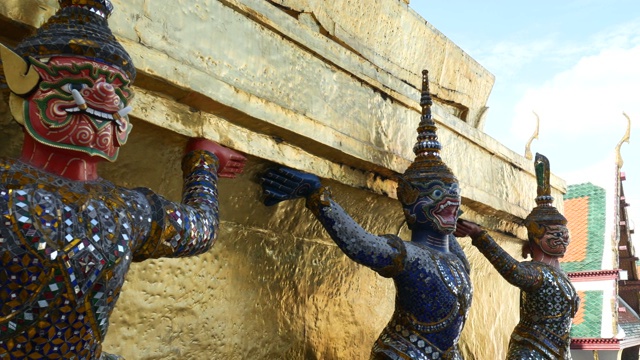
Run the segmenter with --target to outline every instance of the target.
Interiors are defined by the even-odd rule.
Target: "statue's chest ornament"
[[[104,203],[94,200],[88,200],[79,208],[65,204],[56,196],[42,189],[28,190],[20,189],[9,191],[9,207],[20,242],[48,268],[57,268],[62,270],[52,278],[43,290],[50,293],[44,298],[53,298],[66,288],[74,295],[77,303],[82,305],[86,295],[94,286],[99,277],[104,273],[106,268],[113,265],[125,254],[125,259],[130,258],[128,247],[124,241],[126,237],[117,236],[116,219],[112,211],[106,207]]]
[[[460,311],[466,313],[466,312],[470,305],[472,296],[472,287],[467,273],[461,262],[451,254],[435,254],[431,251],[428,252],[435,265],[436,271],[440,276],[442,281],[448,289],[457,299],[460,304]]]

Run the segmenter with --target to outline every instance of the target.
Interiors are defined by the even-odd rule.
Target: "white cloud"
[[[541,86],[529,89],[515,107],[515,115],[511,129],[512,135],[523,143],[530,137],[535,123],[532,109],[538,113],[541,120],[540,139],[532,144],[532,149],[548,156],[552,165],[552,171],[571,184],[590,182],[607,189],[610,197],[614,179],[615,148],[627,129],[627,121],[622,112],[626,112],[632,120],[631,141],[622,145],[623,170],[627,175],[627,180],[624,184],[628,201],[632,204],[628,210],[632,221],[640,211],[640,187],[634,184],[640,184],[640,141],[640,49],[640,44],[628,49],[619,48],[616,41],[614,48],[602,50],[599,54],[582,58],[573,68],[558,74]]]
[[[529,138],[533,125],[523,126],[523,124],[533,124],[531,111],[536,111],[541,117],[541,131],[553,136],[553,134],[576,137],[606,133],[618,138],[622,136],[626,127],[626,121],[622,115],[623,110],[637,120],[633,122],[635,128],[640,128],[640,93],[638,89],[640,84],[640,45],[628,50],[618,49],[606,50],[597,55],[583,58],[570,70],[560,73],[540,87],[529,89],[515,107],[515,118],[512,124],[512,134],[521,139]]]
[[[519,72],[522,68],[526,68],[528,64],[543,56],[548,53],[554,44],[554,40],[550,38],[548,39],[540,39],[536,41],[525,43],[513,41],[502,41],[495,44],[486,49],[473,51],[483,66],[501,77],[510,77]]]
[[[606,49],[620,48],[621,49],[633,47],[640,44],[640,20],[636,20],[628,23],[621,24],[613,28],[601,32],[596,35],[590,45],[595,49],[601,50]]]
[[[613,187],[615,183],[615,155],[611,152],[598,161],[581,168],[570,171],[563,172],[563,179],[569,184],[579,184],[588,182],[603,188],[609,193],[613,191]]]
[[[509,40],[505,40],[492,44],[476,44],[469,50],[479,61],[484,66],[491,71],[499,78],[508,78],[526,70],[532,63],[561,64],[566,65],[584,56],[591,55],[597,55],[616,49],[628,49],[640,45],[640,18],[599,32],[586,41],[580,42],[571,41],[561,34],[550,33],[531,41],[525,41],[514,34]]]

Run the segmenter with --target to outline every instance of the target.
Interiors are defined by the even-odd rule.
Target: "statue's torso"
[[[404,270],[394,278],[397,291],[396,300],[396,309],[393,317],[374,346],[373,353],[384,352],[384,347],[392,347],[404,354],[416,359],[456,359],[461,358],[456,346],[469,309],[471,305],[472,289],[470,278],[460,258],[452,253],[443,253],[411,243],[406,243],[407,253]],[[392,360],[394,355],[387,354]]]
[[[108,326],[108,320],[117,300],[132,258],[132,249],[140,238],[149,231],[150,222],[148,204],[142,194],[117,187],[106,181],[76,182],[44,173],[13,160],[0,160],[0,213],[2,224],[0,228],[0,301],[2,305],[0,312],[0,359],[9,354],[13,359],[29,355],[46,358],[65,358],[74,353],[78,359],[93,359],[101,352],[100,345]]]
[[[513,356],[522,349],[532,350],[531,354],[537,354],[536,359],[570,359],[570,330],[573,317],[577,311],[579,303],[579,297],[569,279],[562,270],[537,262],[529,262],[530,266],[538,267],[543,277],[542,286],[538,290],[521,293],[521,312],[520,321],[512,335],[509,354]]]

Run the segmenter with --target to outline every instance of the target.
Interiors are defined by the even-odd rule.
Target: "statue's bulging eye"
[[[75,90],[80,91],[89,87],[87,84],[81,83],[69,83],[65,84],[60,88],[64,91],[68,93],[72,93],[72,90]]]
[[[432,194],[434,197],[439,198],[443,195],[443,191],[439,189],[437,189],[433,191]]]

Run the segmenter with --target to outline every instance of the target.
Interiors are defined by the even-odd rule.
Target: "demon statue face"
[[[23,103],[24,126],[27,132],[37,141],[52,147],[81,152],[91,156],[98,156],[111,161],[115,160],[120,146],[125,144],[132,127],[126,115],[129,109],[128,104],[132,97],[128,77],[120,70],[112,66],[92,60],[75,57],[53,57],[46,63],[35,60],[31,63],[41,80],[37,88]]]

